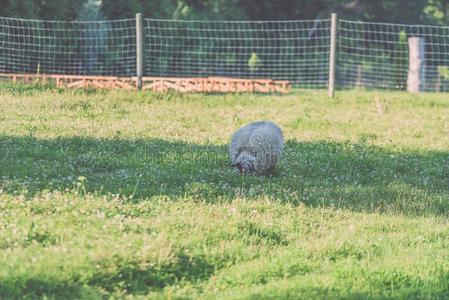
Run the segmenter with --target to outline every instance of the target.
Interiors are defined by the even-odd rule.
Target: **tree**
[[[103,0],[101,5],[101,9],[103,13],[107,19],[133,18],[137,12],[141,12],[142,6],[139,0]]]
[[[73,20],[77,18],[86,0],[81,0],[77,1],[67,0],[50,1],[42,0],[0,0],[0,6],[2,9],[2,16],[16,17],[21,18],[28,18],[50,20]]]
[[[179,19],[200,19],[215,20],[238,19],[245,19],[246,17],[239,8],[234,1],[220,0],[206,0],[202,1],[198,0],[155,0],[151,1],[139,0],[102,0],[102,8],[103,12],[109,19],[126,18],[134,17],[137,12],[143,13],[145,17],[152,18]]]
[[[329,0],[261,0],[257,1],[249,0],[89,0],[99,3],[102,13],[106,19],[134,18],[136,13],[141,12],[147,18],[182,19],[227,20],[298,20],[328,18],[331,12],[338,12],[341,17],[355,20],[418,24],[428,23],[441,24],[449,24],[449,0]],[[85,5],[88,0],[60,0],[56,1],[42,0],[0,0],[1,15],[6,16],[24,18],[71,20],[79,19],[81,14],[86,13]],[[88,15],[81,18],[88,19]]]
[[[27,18],[35,18],[39,17],[37,13],[37,10],[34,4],[34,1],[30,0],[0,0],[0,6],[2,9],[2,16],[10,17]]]
[[[427,6],[424,11],[435,23],[443,25],[449,25],[449,0],[429,0]]]
[[[427,23],[428,20],[423,12],[427,4],[427,0],[415,0],[411,1],[407,0],[384,0],[380,1],[364,0],[353,0],[351,1],[337,1],[336,9],[339,11],[342,16],[352,19],[357,19],[363,21],[402,23],[418,24]]]

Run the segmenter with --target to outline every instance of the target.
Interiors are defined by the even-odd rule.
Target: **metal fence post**
[[[137,12],[136,17],[136,72],[137,80],[136,85],[137,89],[141,90],[142,88],[143,66],[143,29],[142,14]]]
[[[335,88],[335,84],[336,62],[336,57],[337,35],[337,14],[333,12],[331,17],[330,48],[329,71],[328,94],[329,97],[334,97]]]

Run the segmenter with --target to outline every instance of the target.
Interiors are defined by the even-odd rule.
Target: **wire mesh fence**
[[[270,78],[276,80],[288,80],[300,86],[309,87],[325,87],[327,83],[328,69],[330,25],[329,20],[309,21],[303,21],[239,22],[229,22],[179,21],[146,19],[145,25],[146,51],[145,55],[146,59],[145,69],[147,73],[158,76],[181,77],[194,77],[217,76],[245,78]]]
[[[78,75],[112,75],[131,76],[135,74],[136,66],[135,62],[136,58],[135,23],[133,19],[127,20],[88,22],[71,22],[28,20],[5,18],[0,18],[0,73],[36,73]]]
[[[185,77],[204,77],[213,76],[243,78],[266,78],[291,81],[296,87],[323,88],[328,85],[330,37],[330,19],[303,21],[192,21],[143,19],[144,76]],[[110,21],[68,22],[0,18],[0,73],[37,73],[48,74],[136,76],[136,21],[132,19]],[[337,46],[336,85],[341,88],[363,88],[406,89],[409,66],[408,37],[421,37],[425,42],[423,90],[428,91],[449,91],[449,27],[360,22],[339,19],[337,24]]]
[[[422,91],[449,91],[449,27],[437,26],[411,25],[380,23],[356,22],[344,20],[340,20],[338,30],[338,77],[340,87],[362,87],[369,88],[406,89],[409,66],[409,54],[408,37],[419,37],[424,40],[425,47],[423,55],[424,78],[422,78]]]

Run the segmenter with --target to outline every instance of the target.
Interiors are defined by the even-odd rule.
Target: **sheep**
[[[280,159],[282,155],[284,144],[282,131],[277,125],[269,121],[257,121],[246,125],[237,130],[232,136],[229,151],[231,166],[239,170],[241,174],[251,174],[262,175],[271,173]]]

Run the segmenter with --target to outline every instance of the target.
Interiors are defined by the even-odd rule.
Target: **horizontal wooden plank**
[[[264,78],[253,78],[249,79],[214,76],[206,77],[155,77],[147,76],[143,78],[143,90],[163,91],[174,90],[181,92],[254,92],[271,93],[269,92],[289,93],[291,90],[291,85],[289,81],[283,80],[275,80]],[[93,86],[99,88],[107,88],[109,89],[120,88],[128,90],[136,89],[137,77],[101,76],[68,75],[58,74],[42,74],[0,73],[0,77],[4,78],[8,78],[16,82],[32,82],[37,80],[45,82],[54,81],[58,87],[84,87]]]

